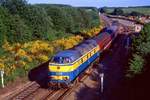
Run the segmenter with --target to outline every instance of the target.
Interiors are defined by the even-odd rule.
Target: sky
[[[135,6],[139,6],[150,5],[150,0],[26,0],[31,4],[43,3],[54,4],[66,4],[74,6],[87,6],[102,7],[106,6],[109,7],[122,7]]]

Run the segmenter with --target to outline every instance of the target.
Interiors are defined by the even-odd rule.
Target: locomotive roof
[[[85,43],[94,45],[95,47],[97,44],[97,42],[93,39],[89,39],[85,41]]]
[[[68,57],[74,61],[75,60],[79,58],[80,57],[80,53],[78,51],[74,50],[64,50],[66,51],[62,51],[56,54],[55,57]]]
[[[87,39],[89,40],[86,40],[80,44],[71,49],[62,51],[56,54],[54,57],[69,57],[69,58],[73,60],[71,61],[74,61],[80,57],[84,54],[89,51],[97,45],[97,42],[96,41],[92,39]]]
[[[97,42],[96,41],[92,39],[87,39],[89,40],[86,40],[80,44],[74,47],[73,50],[79,51],[78,52],[82,55],[83,55],[92,49],[97,45]]]
[[[55,55],[55,56],[59,57],[58,56],[64,57],[68,57],[76,55],[78,55],[78,52],[74,50],[64,50],[66,51],[62,51]]]

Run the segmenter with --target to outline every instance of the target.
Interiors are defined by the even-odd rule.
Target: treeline
[[[132,57],[130,61],[130,67],[129,71],[130,73],[129,75],[135,76],[133,75],[139,74],[146,70],[149,67],[150,63],[150,23],[148,24],[146,24],[140,33],[139,36],[135,36],[133,37],[132,50]]]
[[[76,8],[71,6],[63,5],[58,5],[42,4],[34,5],[28,4],[26,0],[0,0],[0,44],[1,46],[4,42],[6,40],[11,43],[19,42],[23,42],[40,39],[41,40],[54,40],[54,39],[70,35],[72,33],[77,33],[84,29],[92,28],[99,25],[99,23],[98,10],[94,9],[89,10],[81,8]]]
[[[106,7],[100,8],[100,11],[104,13],[115,15],[131,16],[137,16],[150,15],[150,7],[148,6],[140,6],[138,7]]]
[[[127,7],[106,7],[104,8],[110,9],[114,9],[119,8],[124,9],[137,8],[150,8],[150,6],[131,6]]]

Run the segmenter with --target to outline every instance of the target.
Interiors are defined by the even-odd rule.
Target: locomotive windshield
[[[53,57],[51,61],[53,63],[63,64],[67,63],[71,63],[71,59],[68,57]]]

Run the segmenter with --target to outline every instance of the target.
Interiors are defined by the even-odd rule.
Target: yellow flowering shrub
[[[100,25],[99,27],[95,27],[91,29],[85,30],[82,31],[82,35],[89,37],[92,37],[96,35],[100,32],[103,27],[103,26]]]
[[[5,43],[2,47],[7,51],[12,51],[13,47],[12,49],[12,46],[10,46],[9,42],[5,41]]]
[[[83,40],[83,37],[82,37],[78,35],[76,36],[72,36],[68,38],[63,38],[59,40],[56,40],[52,42],[52,45],[57,48],[58,47],[62,47],[63,51],[65,49],[73,48],[72,47],[76,45]]]
[[[27,55],[26,57],[28,62],[32,62],[33,60],[31,56]]]
[[[48,61],[49,57],[48,59],[48,56],[44,55],[39,55],[38,59],[42,62],[44,62]]]
[[[3,70],[5,66],[4,65],[4,59],[3,61],[0,57],[0,70]]]
[[[19,61],[20,68],[21,66],[25,66],[26,64],[27,63],[23,61]]]
[[[2,63],[0,63],[0,70],[3,70],[4,68],[4,64]]]
[[[41,63],[44,62],[48,61],[51,56],[58,51],[71,48],[76,45],[83,40],[83,39],[84,38],[79,35],[76,36],[71,36],[67,38],[64,38],[56,40],[50,42],[48,41],[38,40],[34,41],[30,41],[26,43],[21,44],[19,43],[15,43],[10,45],[10,43],[6,41],[4,45],[2,47],[6,52],[7,50],[7,55],[3,57],[0,57],[0,69],[4,69],[6,77],[7,75],[11,75],[17,68],[21,68],[22,69],[26,72],[34,66],[36,66]],[[36,63],[33,63],[34,62]]]
[[[26,54],[26,53],[23,49],[19,49],[17,53],[16,54],[16,55],[21,56],[25,56]]]

